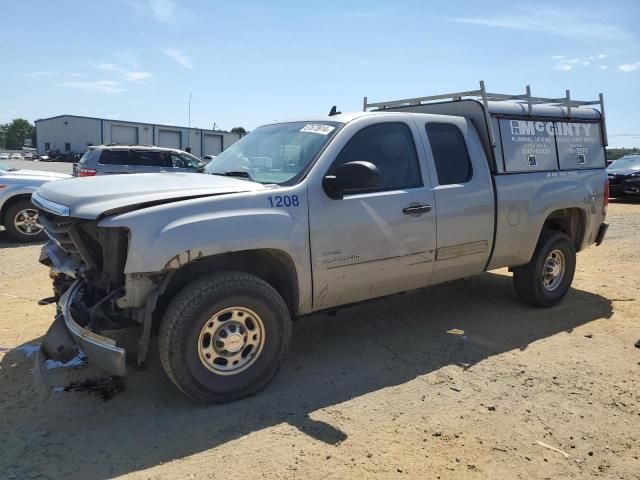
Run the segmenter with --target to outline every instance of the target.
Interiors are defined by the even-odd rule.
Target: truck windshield
[[[256,182],[283,185],[295,183],[311,164],[338,129],[341,124],[337,122],[295,122],[262,126],[248,134],[213,159],[205,168],[205,173],[222,175],[243,176]]]
[[[640,170],[640,156],[633,156],[619,159],[614,161],[609,167],[611,170],[634,169]]]

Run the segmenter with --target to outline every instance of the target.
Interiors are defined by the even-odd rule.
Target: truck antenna
[[[335,104],[331,109],[328,116],[333,116],[341,114],[343,112],[337,111],[337,107]]]

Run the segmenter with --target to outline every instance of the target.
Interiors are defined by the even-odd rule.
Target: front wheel
[[[14,202],[7,208],[4,216],[3,223],[10,237],[15,240],[21,242],[34,242],[43,240],[45,238],[44,229],[42,225],[38,223],[38,211],[33,205],[29,199],[21,199]]]
[[[160,359],[168,376],[181,391],[194,399],[215,403],[225,403],[253,394],[265,386],[276,374],[291,342],[291,319],[287,306],[279,294],[267,283],[253,275],[237,272],[228,272],[203,277],[186,286],[173,300],[166,311],[160,327],[159,344]]]
[[[530,304],[542,307],[550,307],[559,303],[564,297],[570,288],[574,275],[576,263],[576,254],[573,242],[567,235],[561,232],[544,230],[541,235],[531,261],[527,264],[513,269],[513,281],[516,292],[520,298]]]

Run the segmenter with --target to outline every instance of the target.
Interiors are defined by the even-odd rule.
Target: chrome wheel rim
[[[34,209],[28,208],[18,211],[14,219],[14,225],[17,230],[24,235],[33,236],[37,235],[42,232],[43,226],[37,222],[38,216],[38,211]]]
[[[204,325],[198,338],[198,355],[203,366],[213,373],[220,375],[234,375],[244,371],[254,364],[262,352],[265,340],[265,331],[262,319],[253,311],[245,307],[233,306],[222,310],[214,314]]]
[[[546,259],[543,269],[543,284],[546,290],[551,291],[555,290],[560,284],[564,276],[566,263],[564,253],[559,250],[552,250]]]

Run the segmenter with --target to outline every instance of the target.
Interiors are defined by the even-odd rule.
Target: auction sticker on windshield
[[[321,124],[306,124],[299,132],[315,133],[323,135],[327,135],[332,132],[335,128],[334,126]]]

